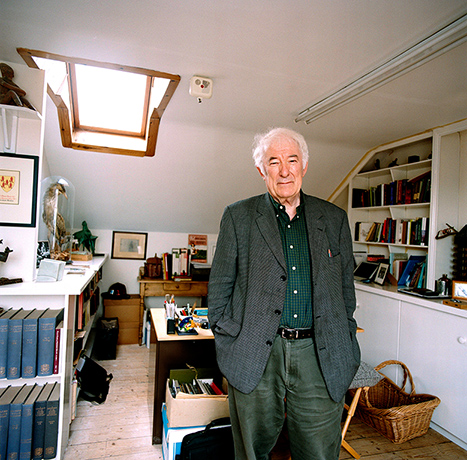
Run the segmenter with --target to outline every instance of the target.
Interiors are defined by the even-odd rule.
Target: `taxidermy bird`
[[[65,188],[61,183],[57,182],[52,184],[51,184],[45,193],[43,200],[43,211],[42,218],[48,229],[49,233],[49,239],[52,243],[50,249],[51,256],[53,259],[52,253],[60,254],[61,250],[61,245],[65,242],[66,234],[66,227],[64,218],[58,211],[58,199],[61,194],[67,199],[68,199]],[[52,236],[52,241],[50,238]]]
[[[88,228],[86,221],[82,221],[82,230],[77,232],[73,235],[75,239],[77,239],[80,247],[83,246],[86,250],[92,254],[94,254],[95,250],[95,241],[97,238],[97,236],[93,236],[91,232]]]

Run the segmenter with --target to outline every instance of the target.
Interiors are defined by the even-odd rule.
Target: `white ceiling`
[[[81,0],[2,0],[0,6],[0,60],[22,63],[15,48],[23,47],[77,57],[148,68],[181,75],[181,82],[162,119],[155,158],[137,158],[64,149],[60,143],[55,107],[48,101],[44,149],[51,175],[64,175],[76,187],[75,226],[86,219],[91,229],[217,233],[220,216],[225,205],[264,190],[264,184],[252,165],[250,150],[254,134],[273,126],[286,126],[300,131],[308,140],[311,152],[310,165],[304,184],[305,192],[327,198],[365,152],[377,145],[467,117],[467,43],[309,125],[293,123],[297,114],[312,103],[422,39],[467,12],[466,0],[222,0],[202,2],[191,0]],[[200,103],[188,93],[189,80],[194,74],[213,78],[213,97]],[[122,98],[131,97],[131,88],[122,88]]]

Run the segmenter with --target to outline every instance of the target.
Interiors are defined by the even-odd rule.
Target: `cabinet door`
[[[362,354],[362,360],[366,362],[372,366],[376,366],[383,361],[397,359],[398,355],[399,302],[391,298],[363,291],[357,289],[357,308],[355,314],[358,326],[363,328],[364,332],[357,334]],[[389,378],[394,379],[395,375],[394,370],[389,367],[388,372],[383,371]]]
[[[401,308],[400,360],[407,365],[414,379],[415,388],[417,393],[426,393],[434,395],[441,399],[441,404],[435,409],[432,419],[435,423],[462,440],[467,443],[467,426],[465,419],[467,412],[467,344],[462,342],[467,339],[467,318],[429,309],[422,306],[407,302],[403,302]]]

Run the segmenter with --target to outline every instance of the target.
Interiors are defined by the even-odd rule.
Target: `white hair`
[[[273,128],[264,133],[257,134],[254,139],[253,150],[253,154],[252,154],[254,161],[256,167],[260,169],[263,174],[265,173],[264,168],[264,155],[271,145],[276,141],[280,139],[288,140],[296,143],[302,156],[303,168],[305,168],[308,163],[309,155],[307,144],[303,136],[299,133],[290,129],[278,127],[280,128]]]

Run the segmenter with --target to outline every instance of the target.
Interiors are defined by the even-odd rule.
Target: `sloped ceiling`
[[[296,115],[309,105],[441,28],[467,11],[465,0],[248,0],[199,2],[192,0],[82,0],[2,0],[0,7],[0,60],[22,63],[16,47],[36,49],[71,56],[135,66],[179,74],[182,80],[162,120],[155,158],[137,158],[70,150],[61,146],[55,107],[48,100],[44,149],[50,175],[63,175],[76,187],[75,226],[85,219],[91,229],[217,233],[222,208],[229,203],[264,191],[264,184],[253,166],[250,153],[253,135],[272,126],[285,126],[298,130],[307,138],[311,152],[310,165],[303,187],[306,192],[327,198],[366,151],[377,145],[467,117],[467,45],[462,45],[431,62],[309,125],[293,123]],[[213,97],[200,103],[188,93],[189,80],[194,74],[213,78]],[[122,88],[121,98],[131,97],[131,88]]]

